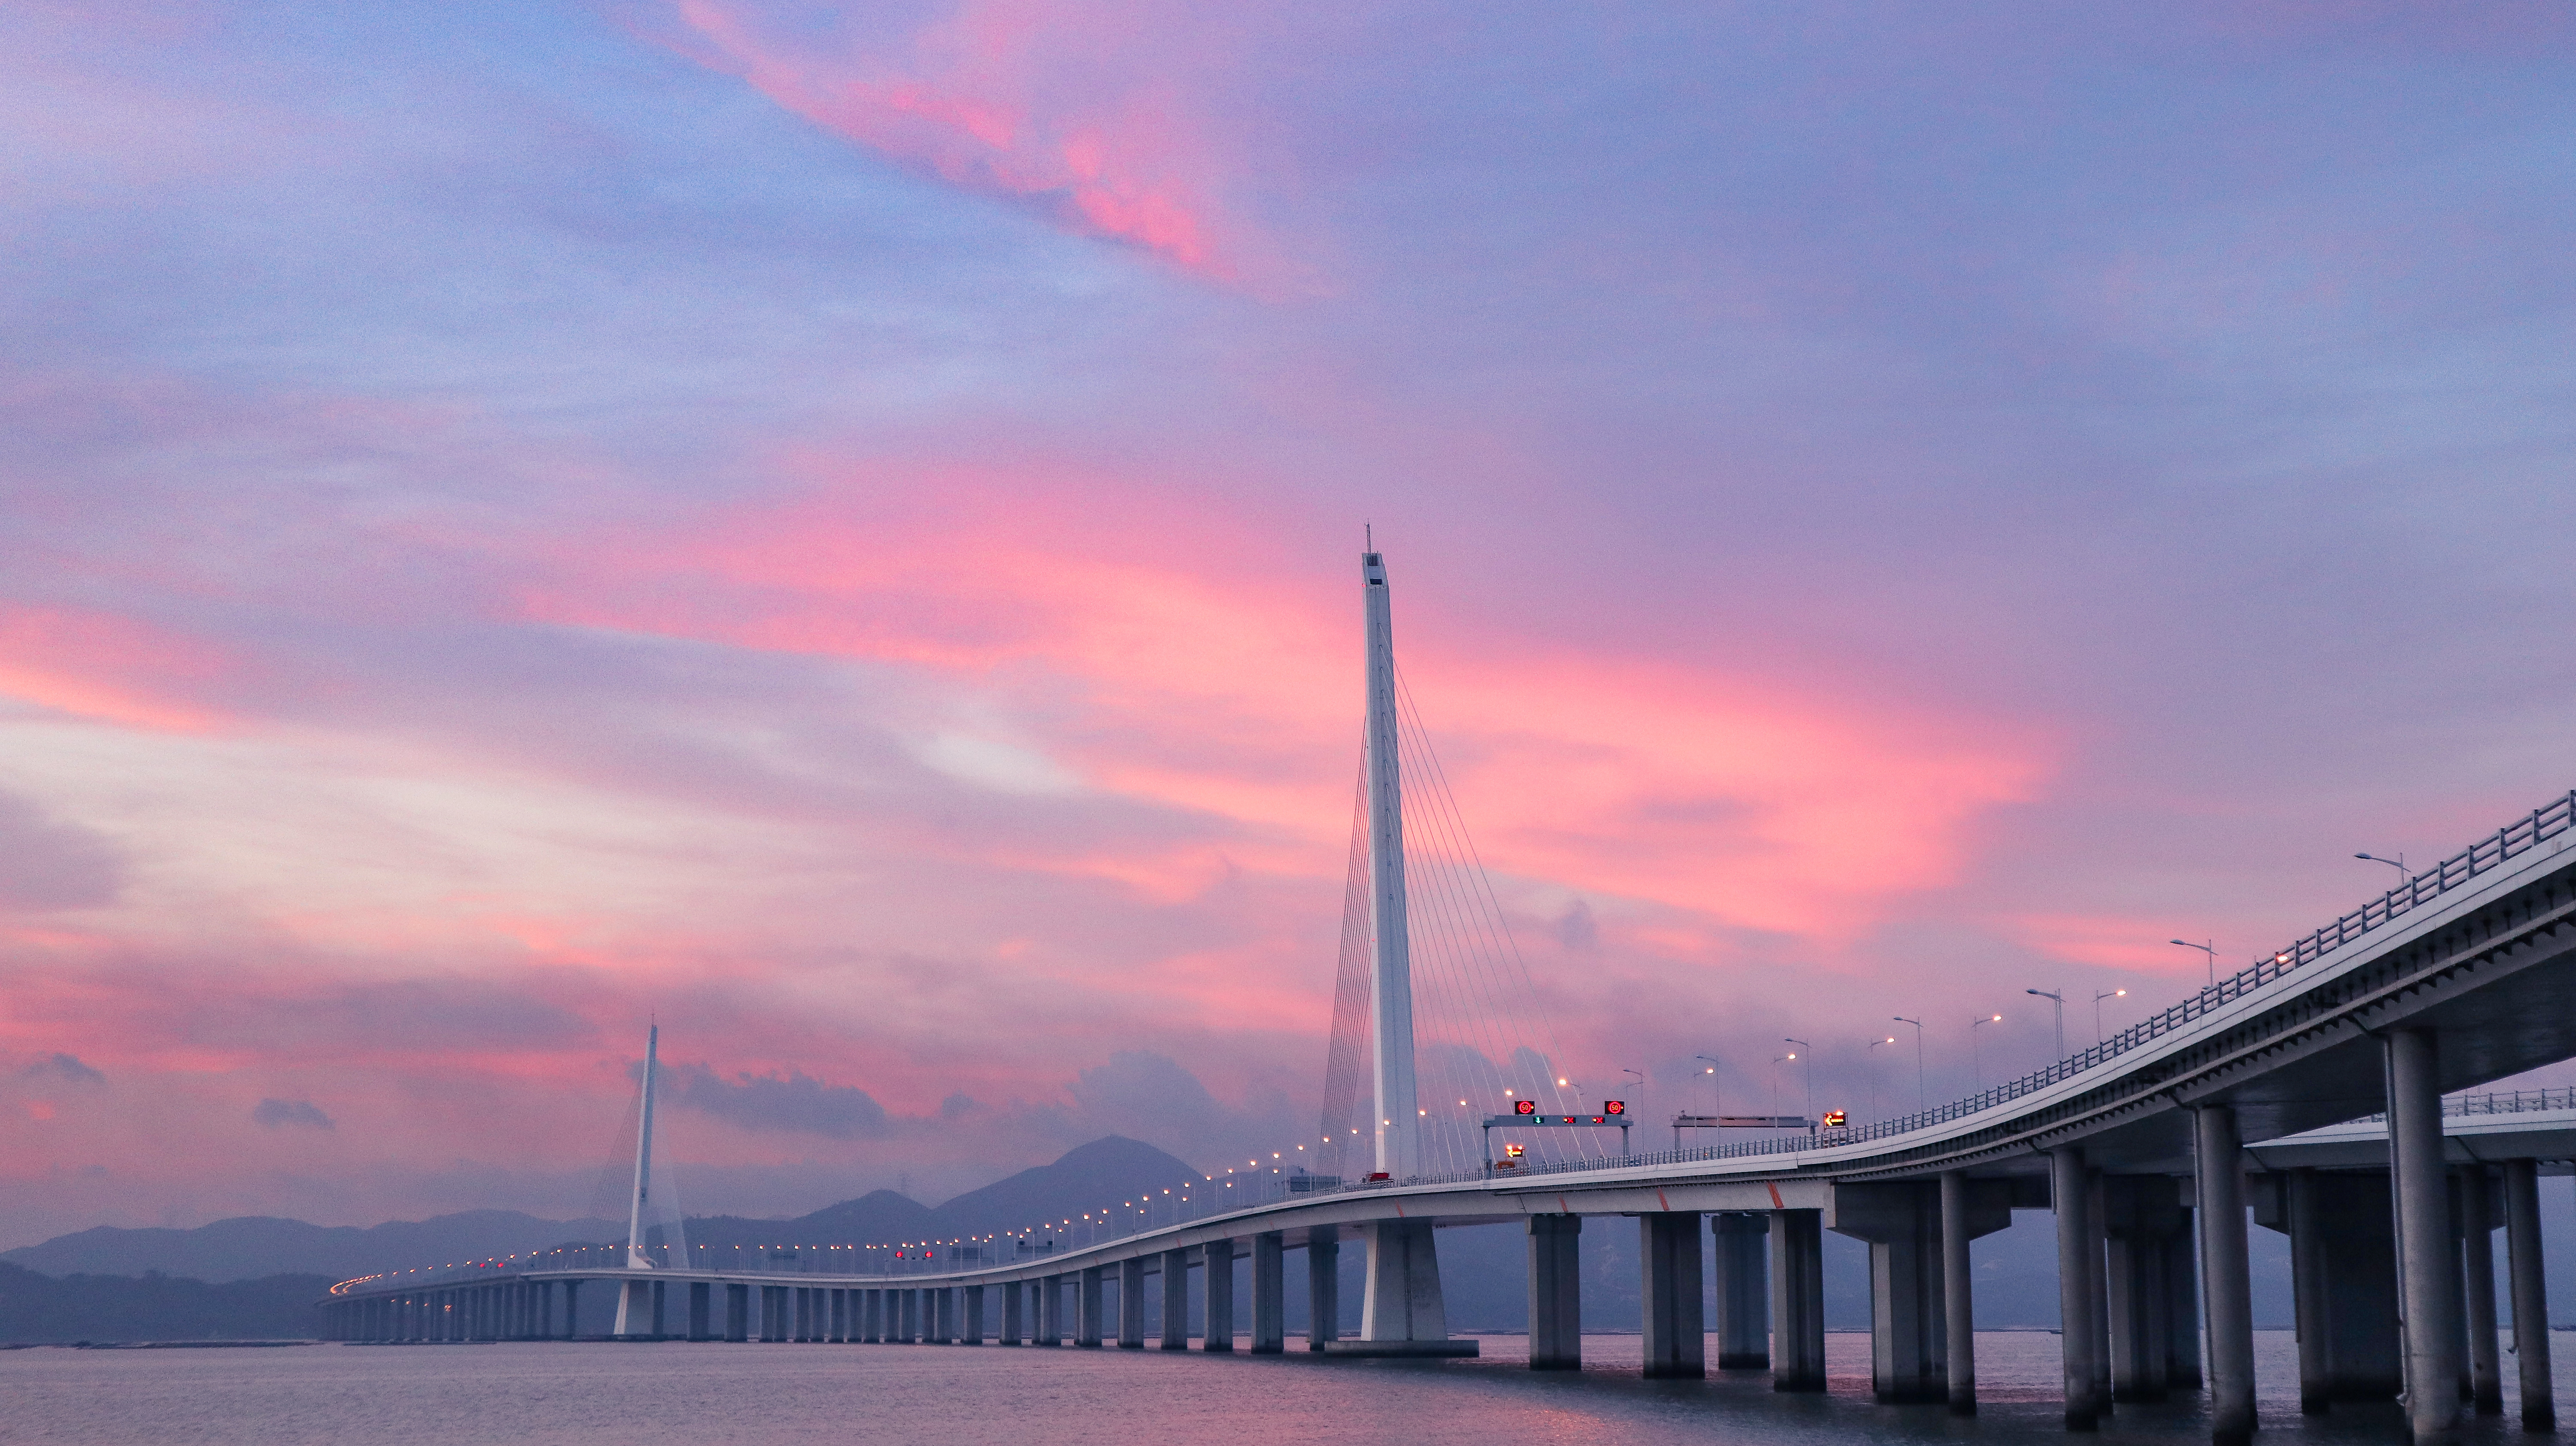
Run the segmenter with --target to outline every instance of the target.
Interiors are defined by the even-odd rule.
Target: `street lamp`
[[[1640,1098],[1639,1103],[1643,1103],[1646,1086],[1646,1076],[1639,1070],[1623,1068],[1621,1072],[1625,1075],[1635,1077],[1639,1083],[1638,1093]],[[1632,1116],[1644,1113],[1643,1109],[1631,1109]],[[1623,1141],[1627,1136],[1623,1130]]]
[[[1917,1029],[1918,1061],[1918,1111],[1928,1110],[1928,1089],[1925,1083],[1923,1025],[1919,1019],[1898,1016],[1893,1018],[1893,1022],[1907,1023]]]
[[[2199,950],[2207,956],[2209,971],[2209,982],[2214,988],[2215,980],[2215,958],[2214,941],[2197,945],[2178,938],[2168,941],[2174,945]]]
[[[1799,1039],[1784,1038],[1783,1042],[1800,1046],[1808,1051],[1808,1057],[1804,1062],[1804,1114],[1811,1120],[1814,1116],[1812,1093],[1812,1082],[1813,1046],[1807,1042]],[[1788,1057],[1792,1060],[1797,1060],[1798,1056],[1794,1052]]]
[[[2097,1046],[2105,1042],[2101,1014],[2101,1001],[2107,998],[2124,997],[2128,991],[2123,988],[2110,991],[2098,992],[2094,994],[2094,1011],[2096,1015]]]
[[[1718,1077],[1718,1069],[1722,1062],[1716,1057],[1704,1055],[1694,1055],[1694,1060],[1706,1063],[1709,1067],[1705,1072],[1712,1086],[1712,1114],[1722,1114],[1722,1082]]]
[[[2403,878],[2411,884],[2413,876],[2405,863],[2402,851],[2393,859],[2378,856],[2364,852],[2352,856],[2359,860],[2377,862],[2397,869]]]
[[[1874,1123],[1882,1117],[1880,1109],[1878,1078],[1873,1063],[1868,1062],[1875,1057],[1867,1055],[1865,1050],[1865,1065],[1869,1078],[1871,1093],[1871,1110],[1870,1117]],[[1888,1036],[1867,1041],[1867,1049],[1873,1049],[1883,1044],[1891,1045],[1897,1042],[1895,1037]]]
[[[1988,1023],[1999,1022],[2003,1019],[1999,1013],[1971,1021],[1972,1067],[1977,1090],[1981,1093],[1984,1088],[1982,1076],[1981,1053],[1978,1047],[1978,1037],[1973,1034],[1974,1029]]]
[[[2050,999],[2053,1003],[2056,1058],[2065,1059],[2063,1036],[2063,992],[2026,989],[2026,994]]]

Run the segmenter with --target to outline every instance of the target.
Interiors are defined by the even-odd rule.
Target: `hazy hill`
[[[274,1217],[239,1217],[188,1229],[98,1227],[0,1253],[0,1260],[49,1275],[141,1276],[151,1271],[209,1282],[238,1281],[289,1272],[323,1273],[335,1280],[375,1271],[541,1250],[572,1242],[622,1239],[623,1224],[599,1219],[548,1220],[512,1211],[475,1211],[368,1227],[327,1227]],[[932,1207],[883,1189],[799,1217],[762,1219],[723,1215],[691,1218],[687,1226],[691,1243],[718,1250],[853,1244],[888,1244],[1014,1230],[1199,1177],[1197,1171],[1173,1156],[1138,1141],[1112,1135],[1078,1147],[1057,1159]]]
[[[224,1284],[150,1274],[139,1277],[76,1275],[59,1279],[0,1262],[0,1342],[47,1342],[310,1338],[320,1331],[317,1305],[334,1276],[283,1274]]]
[[[83,1274],[137,1276],[155,1272],[213,1282],[245,1280],[282,1273],[321,1273],[337,1280],[375,1270],[480,1258],[549,1248],[573,1239],[606,1239],[623,1228],[601,1220],[551,1221],[513,1211],[471,1211],[414,1221],[391,1222],[371,1227],[328,1227],[275,1217],[237,1217],[190,1229],[98,1227],[0,1253],[0,1261],[56,1276]]]

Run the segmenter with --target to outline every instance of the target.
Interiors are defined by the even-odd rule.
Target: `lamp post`
[[[2094,1009],[2096,1020],[2097,1046],[2105,1042],[2101,1013],[2101,1001],[2107,998],[2124,997],[2127,992],[2124,987],[2110,991],[2096,992],[2094,996]]]
[[[1802,1062],[1804,1066],[1804,1105],[1803,1112],[1810,1120],[1814,1118],[1812,1095],[1812,1084],[1813,1046],[1807,1042],[1799,1039],[1785,1038],[1783,1042],[1793,1044],[1808,1051],[1808,1057]],[[1788,1057],[1793,1061],[1798,1060],[1798,1056],[1794,1052]]]
[[[2393,859],[2362,852],[2352,856],[2358,860],[2376,862],[2398,869],[2402,878],[2411,884],[2413,876],[2405,863],[2402,851]]]
[[[2065,1058],[2063,1035],[2063,997],[2061,991],[2045,991],[2032,988],[2026,990],[2026,994],[2051,999],[2054,1010],[2054,1031],[2056,1058],[2061,1059]]]
[[[1712,1114],[1722,1113],[1722,1082],[1718,1077],[1718,1068],[1723,1062],[1716,1057],[1704,1055],[1694,1055],[1694,1060],[1706,1063],[1710,1067],[1704,1072],[1709,1078],[1712,1088]]]
[[[1633,1069],[1623,1068],[1621,1074],[1636,1078],[1639,1085],[1638,1091],[1639,1099],[1638,1104],[1643,1105],[1645,1088],[1647,1088],[1646,1077],[1643,1072]],[[1629,1113],[1633,1117],[1646,1113],[1640,1108],[1632,1108]],[[1623,1129],[1623,1141],[1628,1137]]]
[[[1878,1079],[1873,1062],[1875,1056],[1868,1056],[1865,1049],[1865,1065],[1869,1078],[1871,1093],[1871,1118],[1874,1123],[1883,1117],[1880,1108]],[[1894,1036],[1873,1039],[1867,1043],[1867,1049],[1873,1049],[1883,1044],[1891,1045],[1897,1042]]]
[[[1974,1029],[1987,1023],[2000,1022],[2002,1017],[1999,1013],[1970,1021],[1972,1050],[1972,1070],[1977,1091],[1981,1093],[1984,1088],[1982,1075],[1981,1052],[1978,1045],[1978,1037],[1974,1035]]]
[[[2209,971],[2209,984],[2214,987],[2215,981],[2215,958],[2214,941],[2200,944],[2194,944],[2176,937],[2168,942],[2174,945],[2199,950],[2207,956]]]
[[[1919,1019],[1898,1016],[1893,1018],[1893,1022],[1907,1023],[1917,1029],[1918,1061],[1918,1112],[1928,1110],[1928,1089],[1925,1082],[1923,1026]]]

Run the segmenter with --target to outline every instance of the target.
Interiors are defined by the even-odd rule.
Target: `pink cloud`
[[[1204,11],[1125,0],[966,0],[944,16],[891,37],[819,36],[813,19],[735,0],[677,0],[683,53],[744,80],[780,105],[839,136],[953,185],[1038,206],[1077,232],[1132,243],[1185,268],[1220,278],[1235,276],[1241,259],[1217,218],[1213,196],[1220,167],[1203,117],[1193,113],[1168,75],[1176,38],[1208,36],[1213,27]]]
[[[946,500],[934,509],[893,517],[867,477],[824,484],[805,502],[725,511],[677,533],[632,537],[564,559],[557,579],[526,594],[532,616],[557,622],[900,665],[987,701],[982,712],[1081,790],[1226,822],[1223,842],[1110,836],[1084,851],[975,843],[989,863],[1114,879],[1155,900],[1192,897],[1233,866],[1307,877],[1338,868],[1357,738],[1357,605],[1278,553],[1249,518],[1215,517],[1189,531],[1139,528],[1112,478],[951,473],[912,484]],[[1399,624],[1410,682],[1490,865],[1523,879],[1686,911],[1714,923],[1846,939],[1869,926],[1897,896],[1950,883],[1967,861],[1969,824],[1991,808],[2030,799],[2053,767],[2055,745],[2028,724],[1948,717],[1898,698],[1826,696],[1720,662],[1529,647],[1422,608]]]
[[[239,665],[228,649],[123,617],[78,609],[0,604],[0,693],[82,718],[159,732],[204,733],[223,726],[224,716],[202,700],[207,686],[234,672]]]

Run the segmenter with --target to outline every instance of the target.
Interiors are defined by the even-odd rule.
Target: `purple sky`
[[[799,1210],[898,1179],[936,1199],[1117,1129],[1208,1166],[1306,1134],[1320,1087],[1358,723],[1360,527],[1388,552],[1404,666],[1571,1071],[1608,1089],[1638,1068],[1651,1112],[1696,1102],[1702,1052],[1741,1099],[1766,1094],[1780,1037],[1815,1040],[1819,1106],[1910,1105],[1914,1080],[1865,1047],[1896,1013],[1923,1016],[1934,1095],[2044,1061],[2050,1022],[2025,987],[2112,990],[2115,1027],[2201,977],[2179,933],[2245,963],[2394,881],[2356,849],[2428,861],[2568,788],[2576,509],[2576,13],[2561,5],[2181,4],[2123,16],[2056,6],[1303,6],[1277,17],[1163,0],[255,6],[29,3],[0,18],[0,1213],[11,1237],[262,1212],[353,1222],[480,1205],[578,1211],[608,1159],[647,1017],[679,1071],[671,1135],[690,1209]]]

